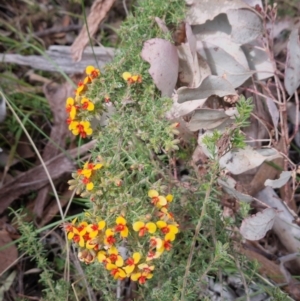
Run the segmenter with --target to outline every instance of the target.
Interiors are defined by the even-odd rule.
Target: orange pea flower
[[[163,240],[162,242],[162,246],[161,247],[158,251],[158,252],[162,252],[160,253],[164,252],[164,250],[170,251],[172,247],[171,241],[167,240]]]
[[[150,248],[154,248],[159,249],[162,247],[162,239],[157,237],[151,237],[150,240]]]
[[[150,250],[147,254],[146,260],[147,262],[160,257],[163,252],[160,252],[156,251],[156,252],[152,250]]]

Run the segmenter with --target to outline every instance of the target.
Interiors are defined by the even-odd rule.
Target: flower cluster
[[[97,260],[109,271],[113,278],[122,280],[128,278],[143,284],[149,279],[153,277],[153,272],[155,268],[153,261],[158,258],[166,251],[170,251],[172,247],[172,243],[175,239],[176,235],[179,231],[178,225],[175,221],[172,214],[168,210],[168,205],[173,199],[173,195],[162,196],[155,190],[150,190],[148,193],[151,203],[157,208],[157,221],[150,222],[138,221],[134,222],[131,227],[123,215],[118,216],[115,220],[113,224],[108,227],[107,222],[103,220],[95,221],[91,223],[84,221],[77,223],[75,219],[70,223],[66,223],[64,226],[68,239],[77,245],[79,249],[78,256],[79,260],[88,264],[92,263]],[[149,250],[143,251],[134,250],[134,236],[138,240],[145,239],[148,241]],[[118,247],[124,239],[133,250],[129,257],[121,253]],[[94,168],[101,168],[100,165],[86,165],[81,172],[87,179],[93,172]],[[141,244],[138,241],[136,248],[140,248]]]
[[[117,175],[113,175],[111,167],[109,162],[104,161],[99,155],[95,161],[89,161],[84,163],[83,167],[72,173],[73,179],[68,181],[69,186],[69,190],[75,189],[77,194],[79,194],[83,197],[88,198],[94,203],[101,205],[102,203],[102,196],[107,193],[111,193],[114,189],[116,193],[120,193],[120,189],[123,185],[122,176],[123,178],[123,172]]]
[[[67,123],[69,126],[69,130],[71,130],[74,135],[80,135],[83,139],[91,135],[93,131],[90,123],[87,119],[87,112],[91,112],[95,110],[95,104],[91,100],[86,97],[86,92],[88,89],[88,87],[92,82],[94,80],[100,76],[100,71],[91,65],[86,68],[86,76],[83,81],[78,83],[77,88],[75,92],[75,98],[68,97],[66,101],[66,110],[69,115],[67,119]]]
[[[76,186],[77,191],[76,189],[77,194],[79,194],[84,190],[88,192],[92,191],[94,187],[94,179],[95,181],[97,171],[103,168],[105,164],[105,163],[101,161],[102,162],[87,162],[84,164],[82,169],[78,169],[77,172],[72,174],[74,179],[68,182],[70,186],[70,190],[75,188]]]
[[[114,279],[122,280],[128,278],[141,284],[152,278],[155,267],[154,262],[160,258],[166,252],[170,251],[179,229],[173,215],[168,209],[169,204],[173,201],[173,196],[169,194],[165,196],[153,189],[148,191],[148,197],[147,206],[152,206],[152,213],[138,220],[132,216],[131,212],[119,214],[120,210],[115,204],[110,208],[110,202],[119,204],[119,201],[115,202],[119,195],[123,198],[127,197],[122,186],[127,170],[122,170],[117,175],[109,158],[104,162],[99,155],[96,160],[84,163],[83,167],[72,174],[73,179],[69,181],[70,189],[76,189],[76,193],[84,197],[89,197],[94,207],[93,215],[86,215],[86,219],[79,222],[76,219],[69,223],[64,224],[68,239],[77,246],[79,260],[88,264],[98,261],[110,272]],[[100,116],[103,111],[103,103],[109,104],[114,94],[110,91],[110,96],[106,94],[106,87],[98,93],[93,101],[88,98],[89,95],[96,95],[93,88],[95,83],[105,83],[105,78],[100,77],[100,71],[92,66],[87,66],[86,71],[86,78],[78,84],[74,98],[69,97],[66,102],[66,109],[69,114],[68,122],[69,128],[74,135],[80,135],[83,139],[93,133],[89,120],[95,116]],[[126,93],[138,87],[138,84],[142,82],[142,76],[136,73],[124,72],[121,77],[127,84]],[[178,133],[178,122],[170,125],[167,133],[172,137]],[[109,211],[109,215],[103,219],[98,216],[99,208]],[[172,140],[168,146],[169,150],[175,150],[177,142]],[[104,198],[108,202],[103,204]],[[130,169],[136,168],[133,165]],[[102,102],[97,100],[102,98]]]
[[[96,79],[100,77],[100,70],[92,66],[87,66],[85,71],[86,75],[83,81],[78,82],[75,92],[75,97],[69,97],[67,98],[65,107],[68,114],[67,123],[69,125],[69,129],[75,136],[79,135],[81,138],[85,138],[93,133],[91,126],[90,120],[93,115],[90,113],[101,115],[103,109],[101,101],[96,103],[87,97],[87,93],[91,84],[93,84]],[[141,75],[137,74],[132,74],[129,72],[124,72],[122,75],[123,78],[128,84],[141,83],[142,79]],[[109,96],[105,94],[103,101],[105,103],[110,103],[111,101]]]

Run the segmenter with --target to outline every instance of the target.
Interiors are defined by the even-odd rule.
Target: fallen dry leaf
[[[18,252],[15,244],[13,244],[6,248],[3,248],[0,252],[0,274],[4,271],[16,260],[18,256]],[[6,245],[12,241],[12,240],[9,234],[6,230],[0,230],[0,248],[4,247]]]
[[[158,38],[154,38],[149,40],[145,42],[141,54],[142,58],[146,61],[151,65],[149,72],[156,86],[161,92],[162,96],[166,96],[170,97],[172,94],[176,84],[178,76],[179,63],[177,51],[176,47],[170,42],[166,40]]]
[[[269,164],[263,163],[255,172],[249,179],[246,174],[251,174],[251,171],[249,171],[235,179],[239,180],[240,188],[241,192],[252,196],[256,194],[265,188],[264,184],[267,179],[271,179],[272,180],[276,178],[280,173],[279,169],[274,167],[274,166],[278,166],[280,168],[284,168],[284,162],[283,157],[272,160],[273,166]],[[281,139],[276,147],[277,151],[281,152],[283,148],[283,139]]]
[[[287,207],[282,200],[274,190],[273,188],[269,187],[265,187],[264,189],[255,195],[255,197],[265,204],[272,208],[277,208],[277,214],[276,218],[274,222],[273,230],[277,238],[289,253],[298,253],[300,246],[300,227],[294,223],[297,214]],[[298,256],[295,260],[295,262],[300,269],[300,259]]]
[[[188,101],[200,100],[205,100],[209,97],[213,95],[217,95],[217,96],[221,97],[229,95],[236,95],[235,89],[233,87],[227,80],[221,77],[213,75],[208,75],[197,88],[182,87],[177,90],[178,98],[178,103],[182,103]]]
[[[105,17],[111,8],[115,1],[116,0],[96,0],[92,5],[90,14],[87,18],[87,26],[84,26],[77,38],[75,40],[71,48],[71,52],[72,54],[73,60],[77,62],[81,60],[82,54],[84,49],[89,42],[89,38],[94,36],[94,35],[98,29],[101,22]]]
[[[282,289],[293,296],[294,300],[299,300],[300,296],[300,283],[296,280],[290,277],[290,280],[286,279],[286,273],[282,271],[279,265],[272,260],[269,259],[261,254],[260,250],[254,248],[248,243],[241,246],[236,246],[238,253],[241,254],[246,255],[247,258],[253,261],[257,261],[259,264],[259,273],[264,277],[269,278],[276,283],[280,284],[288,282],[288,285],[284,286]]]
[[[33,151],[29,141],[26,135],[24,134],[22,134],[19,140],[16,150],[17,155],[22,158],[25,159],[31,158],[35,156],[35,154]]]
[[[264,184],[265,186],[269,186],[273,188],[279,188],[286,184],[288,182],[292,175],[292,172],[290,171],[282,171],[278,179],[274,180],[267,179]]]
[[[256,150],[247,145],[244,149],[232,150],[228,152],[220,158],[219,163],[221,168],[226,168],[230,172],[235,175],[241,174],[247,171],[257,167],[261,165],[265,161],[271,161],[275,159],[282,157],[276,150],[272,148],[266,149],[258,149]],[[268,150],[268,152],[264,151]]]
[[[238,246],[236,243],[235,249],[236,248],[239,254],[241,254],[246,255],[249,259],[258,261],[260,267],[259,270],[262,275],[267,277],[271,279],[276,283],[284,283],[286,279],[284,277],[281,272],[278,264],[277,264],[273,261],[266,258],[266,257],[259,253],[259,250],[255,251],[251,246],[249,243],[246,244],[242,246]]]
[[[275,209],[271,208],[267,208],[262,211],[248,217],[243,220],[240,228],[240,232],[244,238],[248,239],[249,240],[259,240],[263,238],[269,230],[273,228],[274,223],[276,215],[276,213]]]
[[[291,95],[292,95],[300,85],[300,59],[299,61],[300,53],[300,49],[299,30],[300,29],[296,28],[294,29],[293,29],[290,35],[287,47],[287,55],[285,69],[285,73],[284,84],[286,89],[290,96]]]
[[[250,7],[241,0],[230,0],[232,1],[224,0],[204,0],[200,1],[196,0],[185,0],[188,6],[187,15],[186,19],[188,23],[192,25],[201,24],[205,23],[208,20],[213,20],[216,16],[220,14],[225,13],[230,9],[246,9]]]
[[[206,61],[197,53],[196,44],[196,40],[191,28],[189,24],[186,24],[185,26],[187,41],[186,43],[183,43],[177,47],[179,59],[179,78],[181,82],[190,87],[195,87],[199,86],[203,79],[212,74]]]

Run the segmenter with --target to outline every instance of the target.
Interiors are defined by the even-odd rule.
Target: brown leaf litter
[[[15,244],[11,244],[11,245],[7,247],[6,245],[12,242],[12,240],[9,225],[5,223],[5,222],[2,218],[0,221],[0,274],[1,274],[8,268],[17,260],[18,254],[17,248]]]
[[[63,104],[64,104],[67,97],[73,94],[74,87],[71,83],[67,82],[61,85],[54,83],[44,85],[44,93],[49,103],[54,118],[53,123],[51,130],[50,138],[47,143],[43,151],[42,157],[44,161],[47,161],[59,154],[62,151],[58,149],[58,145],[61,149],[65,149],[66,143],[66,137],[70,136],[69,131],[66,124],[67,115]],[[34,213],[39,217],[41,217],[46,199],[51,185],[48,185],[39,190],[38,195],[37,195],[34,209]]]
[[[20,196],[30,192],[30,191],[37,190],[43,187],[49,183],[49,179],[42,164],[41,164],[25,172],[20,174],[11,181],[7,183],[1,188],[0,193],[0,198],[2,201],[0,204],[0,214],[4,212],[11,203]],[[56,180],[66,173],[70,173],[75,170],[74,158],[79,156],[87,152],[95,145],[95,141],[91,141],[78,148],[73,149],[60,154],[50,159],[44,163],[52,180]]]

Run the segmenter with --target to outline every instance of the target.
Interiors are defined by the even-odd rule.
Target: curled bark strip
[[[2,62],[15,64],[23,66],[30,66],[32,69],[43,70],[51,72],[57,72],[62,71],[68,74],[81,73],[85,70],[86,66],[95,64],[94,52],[97,59],[98,64],[100,68],[104,66],[107,63],[111,61],[114,55],[115,51],[113,48],[107,47],[99,47],[99,46],[91,48],[87,46],[82,54],[82,58],[80,62],[75,62],[72,60],[70,46],[56,45],[52,45],[46,51],[47,57],[39,55],[27,55],[25,56],[17,54],[6,54],[0,53],[0,61]]]
[[[89,37],[92,37],[96,32],[100,23],[104,19],[108,12],[111,8],[115,1],[116,0],[96,0],[93,4],[91,8],[91,12],[87,19],[87,26],[83,27],[80,33],[73,43],[71,50],[73,61],[77,62],[81,60],[82,54],[84,49],[89,42]]]

